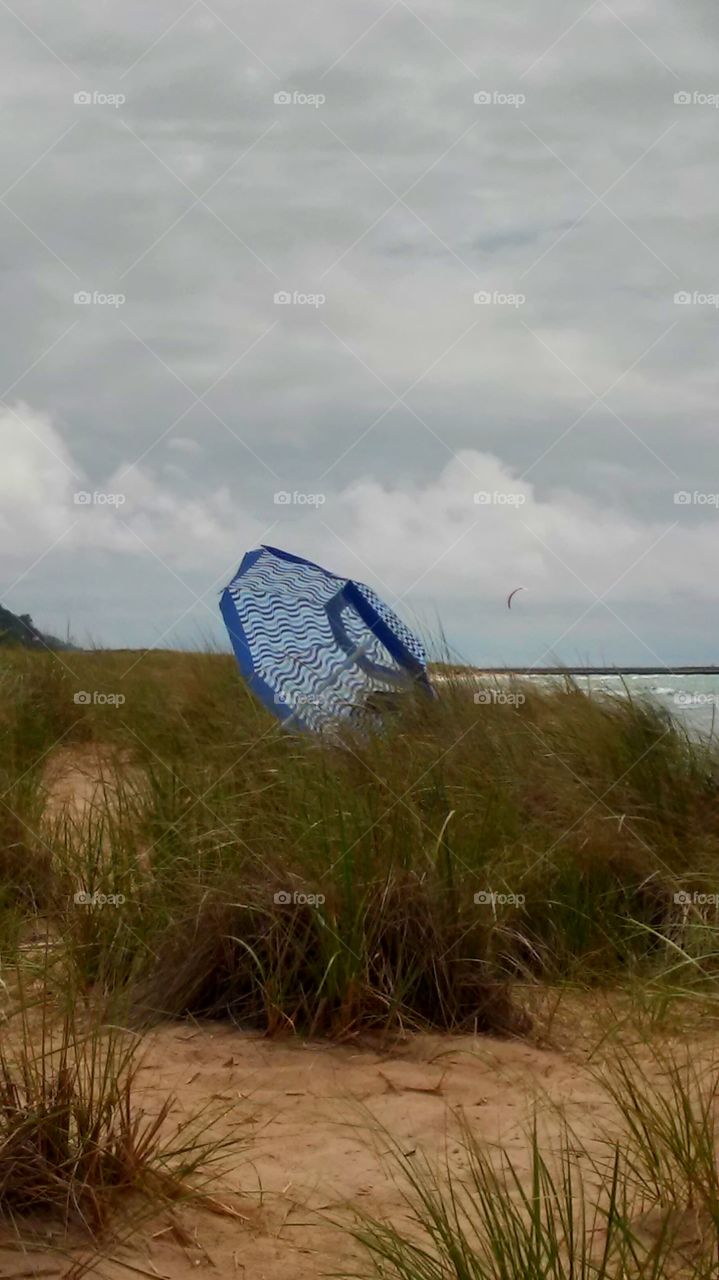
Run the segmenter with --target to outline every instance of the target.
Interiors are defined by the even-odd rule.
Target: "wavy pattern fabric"
[[[426,654],[420,641],[369,586],[340,577],[311,562],[274,547],[264,546],[246,554],[238,571],[221,596],[220,607],[242,674],[263,703],[289,727],[320,732],[344,720],[362,725],[382,720],[377,703],[418,685],[431,694],[426,672]]]

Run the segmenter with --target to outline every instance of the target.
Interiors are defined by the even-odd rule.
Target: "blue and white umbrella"
[[[422,644],[397,615],[367,585],[335,575],[310,561],[267,545],[246,553],[238,571],[221,596],[220,608],[242,673],[256,696],[288,726],[319,732],[343,720],[360,724],[375,716],[377,702],[416,687],[432,693],[426,670],[427,657]]]

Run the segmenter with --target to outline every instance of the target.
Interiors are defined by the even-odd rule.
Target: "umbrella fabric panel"
[[[273,548],[247,553],[237,574],[224,593],[221,606],[241,670],[256,693],[277,716],[301,727],[318,731],[334,722],[352,717],[372,689],[402,690],[421,665],[424,651],[414,636],[369,588],[340,577],[308,561]],[[389,643],[384,644],[365,618],[377,618],[376,627]],[[350,589],[362,592],[361,617]]]

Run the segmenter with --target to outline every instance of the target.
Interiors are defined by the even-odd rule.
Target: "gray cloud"
[[[717,307],[701,298],[719,293],[714,230],[719,192],[712,166],[719,112],[696,95],[714,94],[717,40],[708,5],[601,0],[585,10],[554,1],[544,6],[368,4],[350,14],[325,1],[305,10],[280,2],[240,12],[226,0],[189,6],[73,3],[62,8],[35,0],[0,12],[8,117],[0,179],[6,330],[0,358],[0,391],[12,410],[3,419],[1,597],[54,628],[70,625],[109,644],[180,643],[216,625],[216,580],[260,537],[369,580],[430,627],[438,612],[452,643],[474,660],[538,660],[539,654],[610,661],[711,661],[717,621],[711,567],[719,512],[709,499],[675,504],[674,492],[714,493]],[[466,497],[491,485],[525,492],[523,508],[483,510]],[[113,491],[126,495],[125,507],[77,511],[75,489]],[[521,580],[530,587],[518,618],[502,613],[507,590]],[[276,491],[323,493],[323,506],[274,503]],[[79,291],[125,295],[122,305],[74,303]],[[325,296],[321,305],[275,303],[278,291]],[[79,92],[126,97],[122,104],[74,102]],[[324,96],[324,103],[274,101],[278,92]],[[476,294],[524,296],[522,303],[475,303]],[[606,603],[583,610],[619,577]]]

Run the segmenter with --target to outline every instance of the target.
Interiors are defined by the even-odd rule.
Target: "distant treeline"
[[[30,614],[16,615],[0,605],[0,647],[15,647],[19,646],[34,649],[46,649],[67,650],[73,647],[69,642],[62,641],[56,637],[42,633],[33,623]]]

